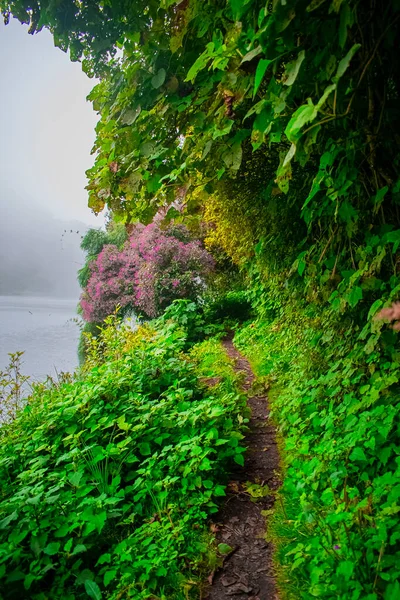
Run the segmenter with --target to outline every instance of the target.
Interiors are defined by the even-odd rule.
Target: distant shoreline
[[[60,300],[72,302],[78,302],[80,298],[72,297],[59,296],[43,295],[38,295],[31,293],[4,293],[0,292],[0,298],[26,298],[39,299],[56,300]]]

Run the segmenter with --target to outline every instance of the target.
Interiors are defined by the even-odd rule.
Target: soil
[[[222,566],[209,576],[209,587],[204,597],[210,600],[274,600],[278,599],[272,559],[273,547],[265,538],[268,516],[264,516],[262,512],[272,510],[274,503],[274,491],[280,487],[279,466],[279,457],[276,440],[276,432],[269,418],[268,400],[266,396],[254,394],[252,388],[255,378],[248,361],[236,350],[231,339],[226,339],[223,343],[227,353],[235,362],[236,370],[244,372],[245,380],[242,388],[248,395],[248,404],[251,410],[249,430],[244,441],[247,448],[244,467],[238,466],[231,475],[227,490],[227,496],[214,523],[211,527],[216,533],[217,542],[229,545],[233,549],[224,557]],[[253,498],[249,492],[249,484],[269,487],[255,488],[258,493],[266,493],[265,497]]]

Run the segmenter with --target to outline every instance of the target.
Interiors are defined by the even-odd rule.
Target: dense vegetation
[[[399,162],[399,2],[340,0],[255,0],[99,2],[0,0],[6,20],[12,15],[29,24],[32,33],[44,26],[52,30],[56,44],[81,61],[85,72],[101,77],[90,96],[99,117],[94,166],[88,173],[89,204],[96,212],[107,206],[120,224],[149,223],[160,209],[196,233],[204,226],[205,246],[216,255],[223,253],[242,271],[256,318],[236,332],[236,343],[252,360],[258,376],[272,385],[273,408],[284,448],[284,481],[281,512],[277,512],[271,532],[278,546],[282,588],[292,598],[397,599],[400,595],[400,508],[398,335],[375,316],[399,297],[400,195]]]
[[[231,460],[243,464],[242,452],[243,402],[235,387],[236,376],[218,341],[211,340],[195,345],[189,354],[182,354],[189,332],[178,324],[192,309],[184,303],[158,321],[134,331],[128,327],[116,328],[111,317],[99,337],[93,338],[83,372],[76,378],[56,386],[39,386],[29,400],[29,404],[9,426],[1,429],[0,470],[0,597],[5,599],[86,598],[147,598],[151,595],[184,599],[192,588],[198,592],[202,584],[203,570],[218,561],[218,549],[209,547],[212,540],[206,526],[206,517],[217,510],[216,500],[224,495],[225,471]],[[211,388],[201,381],[210,374],[211,363],[219,384]]]

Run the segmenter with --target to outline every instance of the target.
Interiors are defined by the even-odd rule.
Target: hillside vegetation
[[[188,355],[182,352],[187,340],[187,331],[166,315],[162,320],[132,331],[129,327],[116,328],[111,318],[97,339],[92,339],[84,370],[80,376],[57,386],[39,386],[29,400],[29,404],[9,426],[1,428],[0,471],[0,596],[5,599],[88,598],[148,598],[154,595],[171,598],[185,598],[192,588],[199,590],[208,569],[217,563],[218,549],[211,546],[212,539],[206,524],[207,517],[216,511],[218,498],[225,496],[226,470],[233,461],[243,464],[242,434],[244,401],[236,391],[236,376],[218,341],[200,342]],[[210,374],[210,360],[219,383],[211,388],[201,381]],[[186,308],[183,304],[178,310],[184,318]]]
[[[46,26],[53,33],[55,44],[81,62],[85,72],[100,79],[89,96],[99,116],[93,166],[88,172],[89,206],[96,212],[108,207],[117,223],[124,224],[129,234],[162,217],[162,236],[170,226],[184,226],[214,256],[215,272],[191,297],[199,306],[183,319],[193,324],[185,349],[219,327],[235,325],[235,344],[250,360],[261,383],[270,386],[273,414],[281,439],[284,482],[269,534],[275,543],[277,571],[282,597],[357,600],[397,600],[400,596],[399,336],[381,317],[394,321],[397,313],[380,312],[399,299],[400,193],[399,165],[400,77],[398,56],[400,11],[399,1],[313,0],[182,0],[152,0],[95,2],[0,0],[6,22],[13,16],[29,24],[31,34]],[[120,369],[108,369],[107,363],[139,360],[140,352],[133,354],[116,344],[107,361],[87,375],[96,390],[107,371],[111,391]],[[235,453],[229,444],[215,451],[208,490],[223,484],[226,459]],[[2,492],[21,485],[12,447],[4,446],[4,461],[10,461],[8,475],[1,475]],[[142,588],[149,596],[174,598],[176,583]],[[148,351],[149,358],[168,379],[176,367]],[[233,399],[228,420],[220,416],[228,429],[244,408]],[[68,416],[62,406],[76,396],[62,391],[57,414]],[[3,513],[5,527],[11,527],[12,517],[7,499]],[[23,469],[35,459],[24,444]],[[198,382],[185,375],[188,388],[196,397]],[[131,577],[136,581],[147,572],[144,563]],[[234,311],[241,294],[251,305]],[[86,395],[79,381],[73,384],[82,402]],[[26,422],[21,418],[15,425],[18,439]],[[141,289],[132,275],[132,298]],[[246,308],[245,324],[238,324],[237,315]],[[178,468],[177,480],[173,485],[183,486],[184,477]],[[183,570],[170,564],[168,577]],[[77,427],[78,417],[71,412],[71,427]],[[157,284],[162,291],[162,272],[157,271]],[[45,435],[62,435],[56,426]],[[122,593],[134,597],[136,585]],[[118,243],[106,252],[121,252]],[[181,354],[176,363],[188,368]],[[144,387],[144,407],[150,392]],[[218,395],[210,404],[221,406]],[[10,560],[7,551],[0,563]],[[100,587],[99,574],[92,577]]]

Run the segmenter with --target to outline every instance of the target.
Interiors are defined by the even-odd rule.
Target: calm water
[[[24,351],[23,362],[23,372],[36,380],[43,380],[47,374],[54,376],[61,371],[72,371],[78,366],[77,351],[79,329],[76,323],[70,321],[76,314],[77,300],[66,300],[51,298],[23,297],[18,296],[0,296],[0,370],[4,369],[8,361],[8,352]]]

